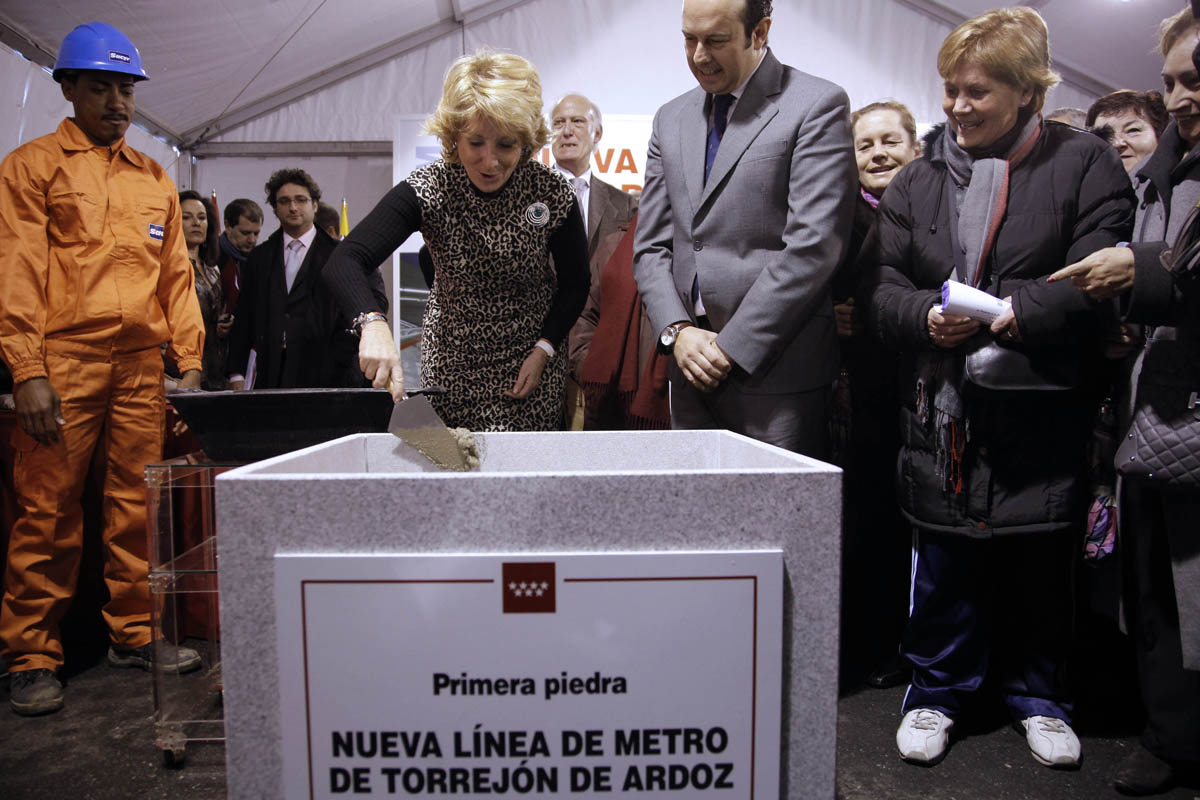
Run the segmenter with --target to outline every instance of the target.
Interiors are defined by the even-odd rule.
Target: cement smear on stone
[[[419,451],[440,468],[455,471],[465,471],[478,470],[479,460],[477,445],[473,434],[466,428],[422,427],[405,430],[403,438],[405,442]]]

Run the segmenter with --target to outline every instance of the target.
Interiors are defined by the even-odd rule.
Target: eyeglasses
[[[290,206],[295,205],[301,207],[305,206],[312,202],[310,197],[304,196],[298,196],[294,197],[276,197],[276,206]]]

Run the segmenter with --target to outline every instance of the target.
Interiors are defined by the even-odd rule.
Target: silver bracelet
[[[361,313],[352,320],[350,330],[355,336],[361,336],[363,326],[374,321],[380,321],[387,322],[387,318],[384,313],[375,311]]]

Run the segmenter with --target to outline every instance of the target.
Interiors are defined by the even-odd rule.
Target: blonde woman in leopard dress
[[[546,144],[549,133],[543,117],[540,80],[532,64],[520,56],[482,51],[457,60],[448,71],[440,104],[426,126],[442,143],[442,158],[414,170],[406,180],[394,187],[336,249],[323,276],[350,316],[361,315],[360,366],[376,388],[388,388],[396,399],[403,397],[404,383],[400,361],[385,318],[369,316],[378,310],[365,277],[414,231],[421,231],[434,261],[435,275],[422,327],[421,384],[447,386],[448,394],[432,401],[445,423],[475,431],[552,430],[561,426],[566,367],[564,339],[584,306],[589,286],[585,226],[572,189],[560,173],[530,158]]]

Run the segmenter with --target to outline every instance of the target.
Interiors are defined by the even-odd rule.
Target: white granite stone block
[[[506,433],[478,434],[482,467],[471,473],[440,472],[414,450],[388,434],[358,434],[228,472],[216,479],[228,773],[230,798],[282,798],[273,566],[275,553],[446,553],[783,549],[786,567],[782,795],[787,798],[833,798],[835,785],[841,509],[841,472],[837,468],[725,431],[652,431],[640,432]]]

